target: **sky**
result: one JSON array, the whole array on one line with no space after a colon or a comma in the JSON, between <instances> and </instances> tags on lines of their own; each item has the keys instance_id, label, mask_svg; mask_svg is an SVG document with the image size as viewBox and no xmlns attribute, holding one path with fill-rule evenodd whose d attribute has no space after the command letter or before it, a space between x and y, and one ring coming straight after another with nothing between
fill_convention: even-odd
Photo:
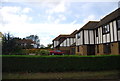
<instances>
[{"instance_id":1,"label":"sky","mask_svg":"<svg viewBox=\"0 0 120 81\"><path fill-rule=\"evenodd\" d=\"M98 21L105 16L118 8L118 1L120 0L103 0L105 1L97 0L55 0L2 0L2 1L0 0L0 32L5 33L10 32L13 36L23 38L30 35L35 35L39 36L40 40L40 44L47 46L47 44L51 44L53 39L59 35L62 34L69 34L73 32L73 31L77 29L78 30L89 21Z\"/></svg>"}]
</instances>

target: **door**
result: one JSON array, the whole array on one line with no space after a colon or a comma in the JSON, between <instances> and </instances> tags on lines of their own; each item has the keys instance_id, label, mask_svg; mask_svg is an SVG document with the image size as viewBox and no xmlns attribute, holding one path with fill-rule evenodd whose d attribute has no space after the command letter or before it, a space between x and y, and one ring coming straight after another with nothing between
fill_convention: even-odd
<instances>
[{"instance_id":1,"label":"door","mask_svg":"<svg viewBox=\"0 0 120 81\"><path fill-rule=\"evenodd\" d=\"M95 55L95 45L88 45L87 48L87 55Z\"/></svg>"}]
</instances>

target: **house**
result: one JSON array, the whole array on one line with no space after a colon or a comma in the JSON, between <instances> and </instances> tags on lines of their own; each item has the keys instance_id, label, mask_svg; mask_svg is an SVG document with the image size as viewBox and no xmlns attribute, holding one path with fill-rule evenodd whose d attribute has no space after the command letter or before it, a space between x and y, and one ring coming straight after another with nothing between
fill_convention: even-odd
<instances>
[{"instance_id":1,"label":"house","mask_svg":"<svg viewBox=\"0 0 120 81\"><path fill-rule=\"evenodd\" d=\"M95 35L94 30L96 26L99 22L100 21L89 21L89 22L82 27L82 28L77 31L76 36L76 54L79 55L95 55Z\"/></svg>"},{"instance_id":2,"label":"house","mask_svg":"<svg viewBox=\"0 0 120 81\"><path fill-rule=\"evenodd\" d=\"M58 36L54 39L53 39L52 43L53 41L53 46L54 50L59 50L60 46L60 44L70 35L64 35L66 34L62 35L62 34Z\"/></svg>"},{"instance_id":3,"label":"house","mask_svg":"<svg viewBox=\"0 0 120 81\"><path fill-rule=\"evenodd\" d=\"M54 50L60 50L64 52L66 53L64 54L75 54L75 35L77 31L76 29L73 33L66 35L60 35L53 40L53 46ZM71 52L71 50L72 50L72 51Z\"/></svg>"},{"instance_id":4,"label":"house","mask_svg":"<svg viewBox=\"0 0 120 81\"><path fill-rule=\"evenodd\" d=\"M24 37L23 39L15 38L17 39L16 42L17 44L22 45L20 46L24 49L27 49L34 48L35 43L36 44L33 40L29 39L25 39Z\"/></svg>"},{"instance_id":5,"label":"house","mask_svg":"<svg viewBox=\"0 0 120 81\"><path fill-rule=\"evenodd\" d=\"M77 31L77 30L73 33L69 35L61 35L55 38L54 41L54 46L55 48L59 48L61 50L65 51L70 54L83 55L113 55L111 54L116 55L120 54L120 8L117 9L111 13L107 15L99 21L90 21L87 23L81 28Z\"/></svg>"},{"instance_id":6,"label":"house","mask_svg":"<svg viewBox=\"0 0 120 81\"><path fill-rule=\"evenodd\" d=\"M76 54L81 55L105 55L116 54L116 55L120 54L120 8L118 8L118 9L109 14L103 18L98 22L99 21L90 21L86 24L77 32L76 37Z\"/></svg>"},{"instance_id":7,"label":"house","mask_svg":"<svg viewBox=\"0 0 120 81\"><path fill-rule=\"evenodd\" d=\"M61 42L60 46L60 50L64 51L66 54L74 55L75 53L75 46L76 48L75 42L76 44L75 36L77 32L77 30L76 30L68 36L66 38L63 42Z\"/></svg>"},{"instance_id":8,"label":"house","mask_svg":"<svg viewBox=\"0 0 120 81\"><path fill-rule=\"evenodd\" d=\"M118 9L109 14L103 18L102 18L98 24L95 29L95 42L96 46L95 44L95 48L96 52L95 50L96 55L100 55L105 54L103 55L118 54L116 55L120 54L120 8L118 8Z\"/></svg>"}]
</instances>

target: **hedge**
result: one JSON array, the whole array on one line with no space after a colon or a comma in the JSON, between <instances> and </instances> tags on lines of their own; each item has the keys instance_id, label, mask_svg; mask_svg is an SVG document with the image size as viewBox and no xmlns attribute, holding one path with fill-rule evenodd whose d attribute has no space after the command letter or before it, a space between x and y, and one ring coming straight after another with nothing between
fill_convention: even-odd
<instances>
[{"instance_id":1,"label":"hedge","mask_svg":"<svg viewBox=\"0 0 120 81\"><path fill-rule=\"evenodd\" d=\"M93 56L95 57L91 56L86 57L74 56L27 56L29 57L25 56L3 56L2 59L2 71L5 72L57 72L74 71L92 71L109 70L120 70L120 55L116 56Z\"/></svg>"}]
</instances>

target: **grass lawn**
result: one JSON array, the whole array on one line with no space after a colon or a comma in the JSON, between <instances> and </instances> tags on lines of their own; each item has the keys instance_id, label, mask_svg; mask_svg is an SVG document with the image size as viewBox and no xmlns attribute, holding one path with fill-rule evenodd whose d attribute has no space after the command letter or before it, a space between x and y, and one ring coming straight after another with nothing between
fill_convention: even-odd
<instances>
[{"instance_id":1,"label":"grass lawn","mask_svg":"<svg viewBox=\"0 0 120 81\"><path fill-rule=\"evenodd\" d=\"M88 72L64 72L50 73L52 72L46 73L3 73L2 75L3 79L119 79L119 71L114 71L116 70L112 71L106 71L92 72L86 71Z\"/></svg>"}]
</instances>

